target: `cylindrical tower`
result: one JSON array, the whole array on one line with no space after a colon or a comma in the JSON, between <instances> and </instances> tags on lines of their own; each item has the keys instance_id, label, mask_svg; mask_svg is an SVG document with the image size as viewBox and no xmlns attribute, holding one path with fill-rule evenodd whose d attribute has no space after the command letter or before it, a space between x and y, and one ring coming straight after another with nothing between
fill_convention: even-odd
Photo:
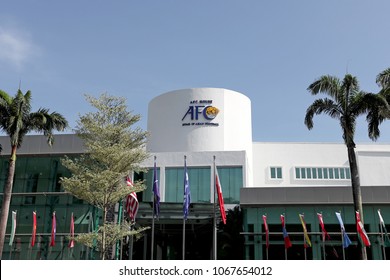
<instances>
[{"instance_id":1,"label":"cylindrical tower","mask_svg":"<svg viewBox=\"0 0 390 280\"><path fill-rule=\"evenodd\" d=\"M168 92L156 97L150 101L148 109L148 130L150 135L147 147L148 152L191 152L214 151L246 151L251 153L252 139L251 108L251 104L250 99L241 93L230 90L218 88L195 88L191 89L185 89Z\"/></svg>"}]
</instances>

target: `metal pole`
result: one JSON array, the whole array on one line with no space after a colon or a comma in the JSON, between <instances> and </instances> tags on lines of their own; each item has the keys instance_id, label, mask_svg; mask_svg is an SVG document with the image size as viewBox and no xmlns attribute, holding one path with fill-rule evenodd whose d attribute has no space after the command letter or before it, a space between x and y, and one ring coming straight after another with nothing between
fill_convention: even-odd
<instances>
[{"instance_id":1,"label":"metal pole","mask_svg":"<svg viewBox=\"0 0 390 280\"><path fill-rule=\"evenodd\" d=\"M213 156L213 199L213 259L216 260L217 260L217 231L216 212L216 200L215 196L216 188L216 171L215 156Z\"/></svg>"},{"instance_id":2,"label":"metal pole","mask_svg":"<svg viewBox=\"0 0 390 280\"><path fill-rule=\"evenodd\" d=\"M386 260L386 252L385 248L384 239L382 225L380 225L380 230L381 240L381 244L383 255L384 260Z\"/></svg>"},{"instance_id":3,"label":"metal pole","mask_svg":"<svg viewBox=\"0 0 390 280\"><path fill-rule=\"evenodd\" d=\"M324 257L324 260L326 260L326 253L325 240L326 239L322 238L322 245Z\"/></svg>"},{"instance_id":4,"label":"metal pole","mask_svg":"<svg viewBox=\"0 0 390 280\"><path fill-rule=\"evenodd\" d=\"M153 216L152 221L152 225L151 242L151 260L153 260L154 256L154 230L155 222L154 224L155 217L154 213L155 209L154 196L153 199L153 207L152 218Z\"/></svg>"},{"instance_id":5,"label":"metal pole","mask_svg":"<svg viewBox=\"0 0 390 280\"><path fill-rule=\"evenodd\" d=\"M344 243L344 239L343 232L341 232L341 239L342 245L341 243L343 255L343 260L345 260L345 254Z\"/></svg>"},{"instance_id":6,"label":"metal pole","mask_svg":"<svg viewBox=\"0 0 390 280\"><path fill-rule=\"evenodd\" d=\"M185 260L185 230L186 224L184 216L183 218L183 232L182 247L182 260Z\"/></svg>"}]
</instances>

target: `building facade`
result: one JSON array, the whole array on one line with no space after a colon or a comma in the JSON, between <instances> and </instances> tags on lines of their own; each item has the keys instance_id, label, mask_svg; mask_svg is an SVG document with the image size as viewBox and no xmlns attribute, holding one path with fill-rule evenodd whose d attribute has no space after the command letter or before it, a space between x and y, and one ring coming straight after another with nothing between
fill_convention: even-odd
<instances>
[{"instance_id":1,"label":"building facade","mask_svg":"<svg viewBox=\"0 0 390 280\"><path fill-rule=\"evenodd\" d=\"M147 189L139 195L140 207L135 224L142 226L153 226L153 231L147 231L141 239L131 244L124 240L120 259L211 259L225 256L221 253L226 246L219 242L225 234L220 230L215 235L215 223L220 224L219 208L215 208L215 169L220 177L226 211L232 215L234 207L240 206L243 216L243 223L238 225L243 255L235 255L237 259L359 259L361 245L356 234L355 215L353 208L350 173L346 148L343 144L327 143L276 143L252 142L251 101L245 95L231 90L216 88L196 88L167 92L150 100L148 111L148 131L150 135L146 148L151 156L143 163L150 171L134 175L134 180L145 179ZM58 182L60 177L71 175L61 166L60 158L66 155L75 157L83 152L82 142L74 135L57 135L55 145L51 148L46 145L44 136L27 136L18 154L14 188L10 211L17 211L17 227L15 239L12 246L6 245L3 256L13 259L89 259L95 256L89 249L77 244L72 250L68 248L69 223L71 212L75 217L75 234L92 230L98 221L99 215L96 209L63 192ZM358 144L356 150L363 196L364 216L364 225L371 243L367 249L368 259L385 259L390 253L383 245L378 210L384 219L390 221L390 144ZM152 171L156 162L161 201L161 209L158 219L153 219ZM184 163L187 167L191 194L191 203L188 218L183 224ZM0 164L1 172L0 187L4 187L9 152L7 137L0 137L0 141L4 149ZM341 213L347 233L353 243L343 249L339 224L335 212ZM49 246L52 211L56 211L58 240L55 246ZM31 246L32 211L36 211L38 217L37 244ZM286 229L293 247L285 249L280 216L285 218ZM330 238L323 242L317 213L321 213ZM311 246L305 246L304 231L299 214L303 215ZM263 217L267 218L268 230L268 243ZM10 221L6 232L9 239L11 226ZM183 251L183 234L185 238Z\"/></svg>"}]
</instances>

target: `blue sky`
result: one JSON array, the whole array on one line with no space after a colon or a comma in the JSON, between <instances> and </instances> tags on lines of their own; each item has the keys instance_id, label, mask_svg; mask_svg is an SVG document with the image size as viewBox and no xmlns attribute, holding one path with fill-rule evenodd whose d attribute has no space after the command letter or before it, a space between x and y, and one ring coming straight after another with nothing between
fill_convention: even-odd
<instances>
[{"instance_id":1,"label":"blue sky","mask_svg":"<svg viewBox=\"0 0 390 280\"><path fill-rule=\"evenodd\" d=\"M185 88L202 87L219 87L238 91L248 96L252 100L253 141L326 142L342 142L341 131L338 122L326 116L315 116L313 131L308 131L303 122L306 108L316 99L306 91L309 84L322 75L327 74L343 77L347 72L358 77L362 90L377 92L376 75L390 66L390 44L388 12L390 8L390 1L380 0L275 1L248 0L137 1L133 0L101 1L74 1L27 1L3 1L0 11L0 89L12 94L16 93L20 82L22 91L32 90L34 109L46 107L64 114L73 128L79 115L92 110L82 94L86 93L96 96L104 92L127 98L129 107L133 112L141 115L140 127L146 129L148 102L154 97L168 91ZM365 119L361 118L356 133L356 142L361 143L371 142L367 136ZM390 143L390 121L381 126L382 134L378 142Z\"/></svg>"}]
</instances>

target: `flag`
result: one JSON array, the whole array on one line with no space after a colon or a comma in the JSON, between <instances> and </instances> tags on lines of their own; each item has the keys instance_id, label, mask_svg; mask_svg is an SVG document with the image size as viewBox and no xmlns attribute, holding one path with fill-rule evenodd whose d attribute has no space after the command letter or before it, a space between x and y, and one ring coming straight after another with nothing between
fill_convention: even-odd
<instances>
[{"instance_id":1,"label":"flag","mask_svg":"<svg viewBox=\"0 0 390 280\"><path fill-rule=\"evenodd\" d=\"M292 245L292 244L288 235L285 224L285 219L284 215L281 215L280 217L282 226L284 241L286 250L287 249L293 246Z\"/></svg>"},{"instance_id":2,"label":"flag","mask_svg":"<svg viewBox=\"0 0 390 280\"><path fill-rule=\"evenodd\" d=\"M362 242L366 247L371 245L369 238L364 228L364 226L362 222L360 216L360 214L357 210L356 213L356 221L357 231L359 235Z\"/></svg>"},{"instance_id":3,"label":"flag","mask_svg":"<svg viewBox=\"0 0 390 280\"><path fill-rule=\"evenodd\" d=\"M125 207L127 212L129 216L131 221L135 221L135 218L137 214L139 206L139 204L136 192L132 192L127 196L126 201L126 205ZM134 187L134 186L130 177L131 176L126 176L126 183L127 185L130 189Z\"/></svg>"},{"instance_id":4,"label":"flag","mask_svg":"<svg viewBox=\"0 0 390 280\"><path fill-rule=\"evenodd\" d=\"M317 213L317 215L321 229L322 233L322 242L325 242L325 238L331 239L330 238L330 237L325 228L325 227L322 215L321 213Z\"/></svg>"},{"instance_id":5,"label":"flag","mask_svg":"<svg viewBox=\"0 0 390 280\"><path fill-rule=\"evenodd\" d=\"M31 243L31 247L34 247L36 238L36 234L37 222L36 213L37 212L33 211L33 223L32 234Z\"/></svg>"},{"instance_id":6,"label":"flag","mask_svg":"<svg viewBox=\"0 0 390 280\"><path fill-rule=\"evenodd\" d=\"M377 210L380 222L380 226L382 229L383 230L380 232L384 232L384 242L383 246L388 247L390 247L390 239L388 235L384 221L380 212L380 210Z\"/></svg>"},{"instance_id":7,"label":"flag","mask_svg":"<svg viewBox=\"0 0 390 280\"><path fill-rule=\"evenodd\" d=\"M219 205L221 216L224 225L225 223L226 225L226 213L224 205L224 201L223 196L222 189L219 178L218 173L216 167L215 170L216 176L215 174L216 190L217 192Z\"/></svg>"},{"instance_id":8,"label":"flag","mask_svg":"<svg viewBox=\"0 0 390 280\"><path fill-rule=\"evenodd\" d=\"M56 219L55 210L52 215L52 223L51 236L50 247L56 246L55 245L56 229Z\"/></svg>"},{"instance_id":9,"label":"flag","mask_svg":"<svg viewBox=\"0 0 390 280\"><path fill-rule=\"evenodd\" d=\"M158 218L160 211L160 199L159 186L157 177L157 173L156 160L154 161L153 180L153 193L154 199L153 197L154 209L154 216L155 214Z\"/></svg>"},{"instance_id":10,"label":"flag","mask_svg":"<svg viewBox=\"0 0 390 280\"><path fill-rule=\"evenodd\" d=\"M269 230L267 222L267 216L265 215L262 216L263 219L264 227L266 235L266 247L268 250L269 246Z\"/></svg>"},{"instance_id":11,"label":"flag","mask_svg":"<svg viewBox=\"0 0 390 280\"><path fill-rule=\"evenodd\" d=\"M74 246L74 219L73 212L71 215L70 230L70 238L68 246L69 248L73 248Z\"/></svg>"},{"instance_id":12,"label":"flag","mask_svg":"<svg viewBox=\"0 0 390 280\"><path fill-rule=\"evenodd\" d=\"M186 164L186 160L185 158L184 173L184 194L183 205L183 209L184 219L187 220L189 212L190 203L191 203L190 189L188 172Z\"/></svg>"},{"instance_id":13,"label":"flag","mask_svg":"<svg viewBox=\"0 0 390 280\"><path fill-rule=\"evenodd\" d=\"M312 246L309 236L307 232L307 229L306 224L304 220L304 216L303 214L299 214L299 216L303 229L305 239L305 243L304 245L306 249L307 246L310 247Z\"/></svg>"},{"instance_id":14,"label":"flag","mask_svg":"<svg viewBox=\"0 0 390 280\"><path fill-rule=\"evenodd\" d=\"M337 218L339 222L341 230L343 237L343 248L347 248L348 246L352 244L352 243L347 234L345 230L345 228L342 220L341 213L339 212L335 212Z\"/></svg>"},{"instance_id":15,"label":"flag","mask_svg":"<svg viewBox=\"0 0 390 280\"><path fill-rule=\"evenodd\" d=\"M10 237L9 246L12 246L15 235L16 229L16 216L17 212L16 211L12 211L12 218L11 233Z\"/></svg>"}]
</instances>

